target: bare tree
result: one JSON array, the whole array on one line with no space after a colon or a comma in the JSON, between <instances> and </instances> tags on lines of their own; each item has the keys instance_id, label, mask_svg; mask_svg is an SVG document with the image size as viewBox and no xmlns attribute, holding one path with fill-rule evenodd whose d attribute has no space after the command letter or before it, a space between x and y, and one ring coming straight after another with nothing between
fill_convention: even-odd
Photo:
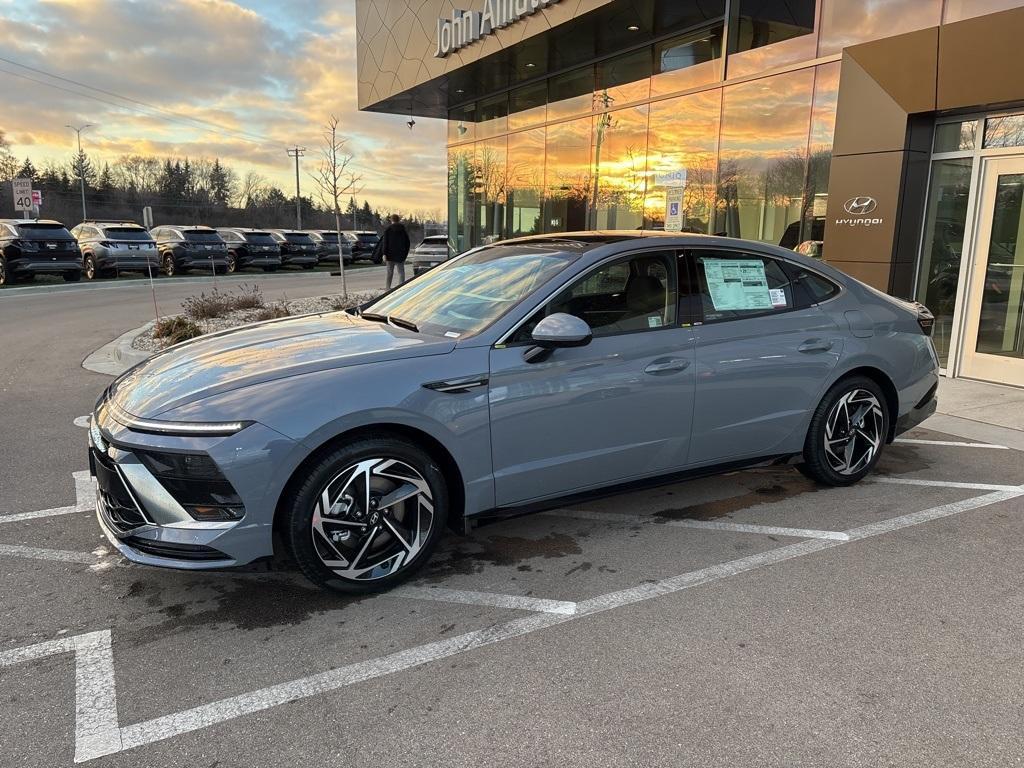
<instances>
[{"instance_id":1,"label":"bare tree","mask_svg":"<svg viewBox=\"0 0 1024 768\"><path fill-rule=\"evenodd\" d=\"M342 278L342 293L347 297L347 292L342 245L341 222L342 199L361 191L359 185L362 177L354 173L350 168L353 158L352 154L347 151L347 139L338 134L339 120L332 114L325 127L323 135L323 143L319 151L320 163L316 173L310 174L316 184L319 197L326 208L333 212L335 219L335 228L338 241L338 253L340 274Z\"/></svg>"},{"instance_id":2,"label":"bare tree","mask_svg":"<svg viewBox=\"0 0 1024 768\"><path fill-rule=\"evenodd\" d=\"M14 179L20 167L20 163L15 157L12 152L8 141L2 130L0 130L0 181L8 182Z\"/></svg>"}]
</instances>

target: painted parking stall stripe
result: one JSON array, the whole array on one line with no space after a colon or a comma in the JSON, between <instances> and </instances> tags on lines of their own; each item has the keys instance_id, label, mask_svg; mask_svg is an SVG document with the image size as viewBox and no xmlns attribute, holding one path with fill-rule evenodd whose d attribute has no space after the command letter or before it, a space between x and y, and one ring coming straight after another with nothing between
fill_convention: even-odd
<instances>
[{"instance_id":1,"label":"painted parking stall stripe","mask_svg":"<svg viewBox=\"0 0 1024 768\"><path fill-rule=\"evenodd\" d=\"M576 614L577 604L573 602L504 594L433 587L406 586L387 592L387 596L452 603L505 608L552 614L571 615Z\"/></svg>"},{"instance_id":2,"label":"painted parking stall stripe","mask_svg":"<svg viewBox=\"0 0 1024 768\"><path fill-rule=\"evenodd\" d=\"M898 444L925 445L987 449L1009 450L1008 446L985 443L932 440L904 438L897 438L894 442Z\"/></svg>"},{"instance_id":3,"label":"painted parking stall stripe","mask_svg":"<svg viewBox=\"0 0 1024 768\"><path fill-rule=\"evenodd\" d=\"M845 532L812 529L808 529L715 521L671 519L621 513L599 512L584 510L571 510L565 509L542 513L549 516L596 521L634 523L646 523L693 529L697 529L814 539L845 541L849 538Z\"/></svg>"}]
</instances>

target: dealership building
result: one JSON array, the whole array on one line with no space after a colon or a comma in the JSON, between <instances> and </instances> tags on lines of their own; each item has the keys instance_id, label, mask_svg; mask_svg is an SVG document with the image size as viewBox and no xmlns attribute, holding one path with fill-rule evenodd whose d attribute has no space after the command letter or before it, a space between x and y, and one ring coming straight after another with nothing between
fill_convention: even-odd
<instances>
[{"instance_id":1,"label":"dealership building","mask_svg":"<svg viewBox=\"0 0 1024 768\"><path fill-rule=\"evenodd\" d=\"M946 374L1024 386L1024 0L455 0L357 0L359 105L365 110L448 120L449 232L456 250L523 235L590 229L663 229L728 235L777 244L817 256L877 288L926 303L936 315L935 342Z\"/></svg>"}]
</instances>

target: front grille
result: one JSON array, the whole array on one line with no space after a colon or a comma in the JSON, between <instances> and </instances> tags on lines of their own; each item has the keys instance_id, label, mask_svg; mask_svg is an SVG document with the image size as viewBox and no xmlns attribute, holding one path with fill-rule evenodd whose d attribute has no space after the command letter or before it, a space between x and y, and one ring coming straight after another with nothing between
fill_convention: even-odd
<instances>
[{"instance_id":1,"label":"front grille","mask_svg":"<svg viewBox=\"0 0 1024 768\"><path fill-rule=\"evenodd\" d=\"M158 557L180 560L203 561L231 560L229 556L213 548L200 545L194 545L157 541L135 537L124 538L123 543L142 553Z\"/></svg>"},{"instance_id":2,"label":"front grille","mask_svg":"<svg viewBox=\"0 0 1024 768\"><path fill-rule=\"evenodd\" d=\"M101 511L108 523L120 532L125 533L150 523L143 512L137 505L112 461L104 454L95 449L91 449L92 462L97 482Z\"/></svg>"}]
</instances>

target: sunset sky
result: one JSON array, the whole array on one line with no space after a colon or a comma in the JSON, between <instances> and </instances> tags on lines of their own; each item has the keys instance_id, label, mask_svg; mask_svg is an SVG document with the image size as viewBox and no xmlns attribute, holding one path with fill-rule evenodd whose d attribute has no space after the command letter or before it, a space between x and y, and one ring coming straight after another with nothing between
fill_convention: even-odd
<instances>
[{"instance_id":1,"label":"sunset sky","mask_svg":"<svg viewBox=\"0 0 1024 768\"><path fill-rule=\"evenodd\" d=\"M75 136L65 124L94 123L96 127L83 132L83 147L96 161L112 161L124 154L221 157L242 175L249 170L258 171L293 195L295 170L285 148L297 144L308 148L305 171L313 172L323 124L332 113L338 116L364 182L360 196L382 210L442 210L445 206L445 150L443 122L421 118L411 132L402 116L361 113L356 110L355 0L162 0L36 0L27 3L0 0L0 99L4 105L0 124L19 159L29 154L37 165L48 159L68 160ZM303 172L303 194L313 190L312 180ZM108 92L101 92L49 76L54 75ZM163 114L137 101L161 108ZM193 118L217 125L197 124Z\"/></svg>"}]
</instances>

